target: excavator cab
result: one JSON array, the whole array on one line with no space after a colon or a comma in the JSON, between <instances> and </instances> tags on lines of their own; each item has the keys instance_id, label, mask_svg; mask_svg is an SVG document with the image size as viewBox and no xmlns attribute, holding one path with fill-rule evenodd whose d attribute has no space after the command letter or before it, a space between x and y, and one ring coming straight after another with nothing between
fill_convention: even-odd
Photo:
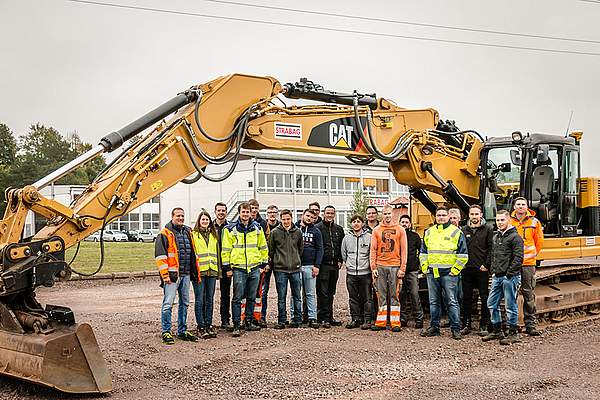
<instances>
[{"instance_id":1,"label":"excavator cab","mask_svg":"<svg viewBox=\"0 0 600 400\"><path fill-rule=\"evenodd\" d=\"M489 138L485 143L482 152L482 174L481 197L486 218L491 221L497 211L503 209L512 211L515 199L520 196L527 198L531 209L543 224L545 236L565 237L576 236L578 229L578 184L580 176L579 159L579 142L573 137L565 137L543 134L529 134L525 136L519 132L514 132L511 137Z\"/></svg>"}]
</instances>

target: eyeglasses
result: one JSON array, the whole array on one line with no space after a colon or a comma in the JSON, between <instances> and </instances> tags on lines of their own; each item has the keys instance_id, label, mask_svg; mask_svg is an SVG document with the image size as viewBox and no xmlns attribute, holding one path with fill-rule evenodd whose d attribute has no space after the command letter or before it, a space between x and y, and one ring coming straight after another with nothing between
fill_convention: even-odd
<instances>
[{"instance_id":1,"label":"eyeglasses","mask_svg":"<svg viewBox=\"0 0 600 400\"><path fill-rule=\"evenodd\" d=\"M267 211L267 214L276 214L279 212L277 211Z\"/></svg>"}]
</instances>

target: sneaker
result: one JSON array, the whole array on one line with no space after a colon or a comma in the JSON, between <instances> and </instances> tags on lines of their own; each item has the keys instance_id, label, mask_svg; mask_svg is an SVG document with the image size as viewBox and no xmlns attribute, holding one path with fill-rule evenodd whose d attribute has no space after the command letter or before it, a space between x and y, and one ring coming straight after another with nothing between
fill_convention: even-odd
<instances>
[{"instance_id":1,"label":"sneaker","mask_svg":"<svg viewBox=\"0 0 600 400\"><path fill-rule=\"evenodd\" d=\"M401 320L401 327L408 327L408 322L403 320L402 322Z\"/></svg>"},{"instance_id":2,"label":"sneaker","mask_svg":"<svg viewBox=\"0 0 600 400\"><path fill-rule=\"evenodd\" d=\"M324 322L321 324L321 328L322 327L325 329L329 329L331 328L331 324L328 322Z\"/></svg>"},{"instance_id":3,"label":"sneaker","mask_svg":"<svg viewBox=\"0 0 600 400\"><path fill-rule=\"evenodd\" d=\"M261 319L258 322L258 326L260 326L262 328L267 328L267 322L265 320Z\"/></svg>"},{"instance_id":4,"label":"sneaker","mask_svg":"<svg viewBox=\"0 0 600 400\"><path fill-rule=\"evenodd\" d=\"M211 334L208 328L203 328L201 333L200 336L203 340L209 339L211 338Z\"/></svg>"},{"instance_id":5,"label":"sneaker","mask_svg":"<svg viewBox=\"0 0 600 400\"><path fill-rule=\"evenodd\" d=\"M415 328L418 329L422 329L424 324L422 320L417 320L415 323Z\"/></svg>"},{"instance_id":6,"label":"sneaker","mask_svg":"<svg viewBox=\"0 0 600 400\"><path fill-rule=\"evenodd\" d=\"M164 344L171 345L175 343L174 339L171 333L169 332L165 332L163 333L162 334L162 340Z\"/></svg>"},{"instance_id":7,"label":"sneaker","mask_svg":"<svg viewBox=\"0 0 600 400\"><path fill-rule=\"evenodd\" d=\"M392 327L391 331L395 333L401 332L401 326L396 326Z\"/></svg>"},{"instance_id":8,"label":"sneaker","mask_svg":"<svg viewBox=\"0 0 600 400\"><path fill-rule=\"evenodd\" d=\"M210 335L210 338L216 338L217 336L217 331L214 326L213 327L212 325L208 327L208 331Z\"/></svg>"},{"instance_id":9,"label":"sneaker","mask_svg":"<svg viewBox=\"0 0 600 400\"><path fill-rule=\"evenodd\" d=\"M386 327L378 326L374 324L373 324L370 329L373 331L381 331L386 329Z\"/></svg>"},{"instance_id":10,"label":"sneaker","mask_svg":"<svg viewBox=\"0 0 600 400\"><path fill-rule=\"evenodd\" d=\"M274 327L274 329L278 329L279 330L284 329L286 328L285 324L279 323L277 323Z\"/></svg>"},{"instance_id":11,"label":"sneaker","mask_svg":"<svg viewBox=\"0 0 600 400\"><path fill-rule=\"evenodd\" d=\"M460 331L456 330L452 330L451 335L452 333L452 338L455 340L459 340L463 339L463 337Z\"/></svg>"},{"instance_id":12,"label":"sneaker","mask_svg":"<svg viewBox=\"0 0 600 400\"><path fill-rule=\"evenodd\" d=\"M500 342L501 345L508 345L521 342L520 336L517 329L511 329L506 337L501 339Z\"/></svg>"},{"instance_id":13,"label":"sneaker","mask_svg":"<svg viewBox=\"0 0 600 400\"><path fill-rule=\"evenodd\" d=\"M199 338L188 331L187 331L182 334L178 334L177 337L182 340L185 341L197 342Z\"/></svg>"},{"instance_id":14,"label":"sneaker","mask_svg":"<svg viewBox=\"0 0 600 400\"><path fill-rule=\"evenodd\" d=\"M541 332L537 330L534 326L532 326L526 328L526 334L530 336L540 336L541 334Z\"/></svg>"},{"instance_id":15,"label":"sneaker","mask_svg":"<svg viewBox=\"0 0 600 400\"><path fill-rule=\"evenodd\" d=\"M240 327L238 326L233 326L232 333L232 337L240 337L241 335Z\"/></svg>"},{"instance_id":16,"label":"sneaker","mask_svg":"<svg viewBox=\"0 0 600 400\"><path fill-rule=\"evenodd\" d=\"M347 329L352 329L360 327L361 323L359 322L361 321L353 320L352 321L346 324L345 327Z\"/></svg>"},{"instance_id":17,"label":"sneaker","mask_svg":"<svg viewBox=\"0 0 600 400\"><path fill-rule=\"evenodd\" d=\"M337 320L333 319L330 320L330 325L333 326L340 326L342 325L342 321Z\"/></svg>"},{"instance_id":18,"label":"sneaker","mask_svg":"<svg viewBox=\"0 0 600 400\"><path fill-rule=\"evenodd\" d=\"M431 326L426 329L421 330L420 335L422 337L429 337L440 336L440 329L435 327L431 327Z\"/></svg>"},{"instance_id":19,"label":"sneaker","mask_svg":"<svg viewBox=\"0 0 600 400\"><path fill-rule=\"evenodd\" d=\"M247 332L248 331L260 331L261 329L261 327L252 322L253 323L246 324L245 328Z\"/></svg>"},{"instance_id":20,"label":"sneaker","mask_svg":"<svg viewBox=\"0 0 600 400\"><path fill-rule=\"evenodd\" d=\"M308 325L310 328L317 329L321 326L320 325L316 320L312 319L308 321Z\"/></svg>"},{"instance_id":21,"label":"sneaker","mask_svg":"<svg viewBox=\"0 0 600 400\"><path fill-rule=\"evenodd\" d=\"M372 325L373 324L369 321L367 321L360 326L361 330L367 330L371 329Z\"/></svg>"}]
</instances>

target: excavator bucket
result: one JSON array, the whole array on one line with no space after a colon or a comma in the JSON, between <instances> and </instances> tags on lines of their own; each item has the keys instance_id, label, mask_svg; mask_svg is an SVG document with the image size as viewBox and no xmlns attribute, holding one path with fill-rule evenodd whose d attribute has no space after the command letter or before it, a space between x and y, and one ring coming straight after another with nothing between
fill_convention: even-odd
<instances>
[{"instance_id":1,"label":"excavator bucket","mask_svg":"<svg viewBox=\"0 0 600 400\"><path fill-rule=\"evenodd\" d=\"M54 388L61 391L71 393L105 393L112 390L112 383L106 363L101 353L91 326L87 324L75 324L70 326L63 325L48 333L33 333L19 334L0 330L0 374L6 375L38 384Z\"/></svg>"}]
</instances>

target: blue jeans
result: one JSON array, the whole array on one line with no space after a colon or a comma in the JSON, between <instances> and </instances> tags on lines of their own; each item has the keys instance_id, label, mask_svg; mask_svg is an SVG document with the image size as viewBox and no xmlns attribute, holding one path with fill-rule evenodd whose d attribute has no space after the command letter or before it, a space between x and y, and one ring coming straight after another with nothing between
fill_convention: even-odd
<instances>
[{"instance_id":1,"label":"blue jeans","mask_svg":"<svg viewBox=\"0 0 600 400\"><path fill-rule=\"evenodd\" d=\"M237 268L233 268L233 289L232 312L233 326L239 326L241 321L241 305L242 299L246 298L245 311L245 319L246 323L251 323L253 320L253 313L255 304L256 292L258 287L260 276L260 272L258 266L248 271Z\"/></svg>"},{"instance_id":2,"label":"blue jeans","mask_svg":"<svg viewBox=\"0 0 600 400\"><path fill-rule=\"evenodd\" d=\"M508 324L512 327L516 327L518 323L518 309L517 296L521 281L521 276L517 275L509 278L507 277L496 277L495 274L492 278L491 290L488 297L487 306L489 308L491 316L491 323L498 326L502 322L499 308L502 298L504 298Z\"/></svg>"},{"instance_id":3,"label":"blue jeans","mask_svg":"<svg viewBox=\"0 0 600 400\"><path fill-rule=\"evenodd\" d=\"M308 319L316 321L317 317L317 309L316 286L317 278L312 276L312 271L313 265L302 265L301 268L302 292L304 301L306 305Z\"/></svg>"},{"instance_id":4,"label":"blue jeans","mask_svg":"<svg viewBox=\"0 0 600 400\"><path fill-rule=\"evenodd\" d=\"M278 294L278 323L283 324L286 322L287 318L286 304L288 281L291 287L293 308L294 310L292 322L300 325L302 321L301 284L301 273L300 271L288 273L289 272L274 271L277 292Z\"/></svg>"},{"instance_id":5,"label":"blue jeans","mask_svg":"<svg viewBox=\"0 0 600 400\"><path fill-rule=\"evenodd\" d=\"M177 282L166 284L163 286L164 294L161 312L161 318L162 332L171 332L172 322L172 308L177 294L179 295L178 308L178 321L177 334L182 335L187 331L187 311L190 299L189 289L190 289L190 275L180 275Z\"/></svg>"},{"instance_id":6,"label":"blue jeans","mask_svg":"<svg viewBox=\"0 0 600 400\"><path fill-rule=\"evenodd\" d=\"M262 320L266 320L268 294L270 286L271 277L273 272L272 269L267 270L269 271L264 272L263 284L262 289L262 294L261 303L262 301L261 318Z\"/></svg>"},{"instance_id":7,"label":"blue jeans","mask_svg":"<svg viewBox=\"0 0 600 400\"><path fill-rule=\"evenodd\" d=\"M192 282L195 298L194 308L196 320L199 328L207 328L212 326L213 315L214 297L216 282L217 278L213 277L203 276L200 282Z\"/></svg>"},{"instance_id":8,"label":"blue jeans","mask_svg":"<svg viewBox=\"0 0 600 400\"><path fill-rule=\"evenodd\" d=\"M459 307L456 294L457 294L458 276L451 276L448 271L440 270L440 277L435 279L431 272L427 272L427 278L431 317L430 324L431 327L439 329L440 325L441 305L443 295L444 297L444 302L447 308L448 315L450 320L451 329L454 331L460 331L460 324Z\"/></svg>"}]
</instances>

